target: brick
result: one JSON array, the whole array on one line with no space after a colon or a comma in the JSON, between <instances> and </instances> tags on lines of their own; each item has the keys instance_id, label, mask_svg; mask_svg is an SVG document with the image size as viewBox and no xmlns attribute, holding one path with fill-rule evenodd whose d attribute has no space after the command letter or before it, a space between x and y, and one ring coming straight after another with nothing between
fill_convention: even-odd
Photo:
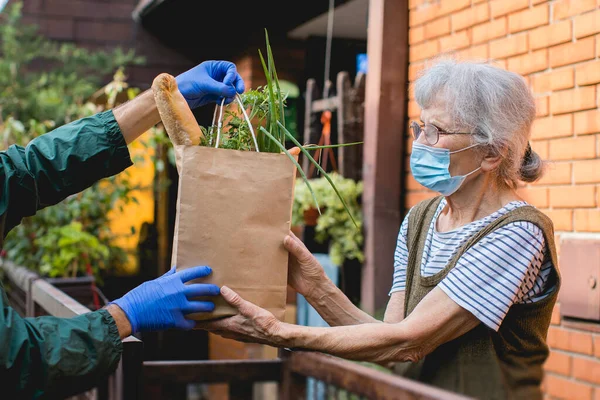
<instances>
[{"instance_id":1,"label":"brick","mask_svg":"<svg viewBox=\"0 0 600 400\"><path fill-rule=\"evenodd\" d=\"M570 399L575 400L591 400L592 398L593 387L589 385L552 375L545 376L546 393L555 397L566 400Z\"/></svg>"},{"instance_id":2,"label":"brick","mask_svg":"<svg viewBox=\"0 0 600 400\"><path fill-rule=\"evenodd\" d=\"M568 89L574 87L575 82L574 73L574 68L570 67L556 70L546 73L538 74L533 77L533 89L535 93L542 93L564 89Z\"/></svg>"},{"instance_id":3,"label":"brick","mask_svg":"<svg viewBox=\"0 0 600 400\"><path fill-rule=\"evenodd\" d=\"M565 115L552 117L538 118L534 121L532 128L532 134L531 138L534 140L571 136L573 129L573 118L571 114Z\"/></svg>"},{"instance_id":4,"label":"brick","mask_svg":"<svg viewBox=\"0 0 600 400\"><path fill-rule=\"evenodd\" d=\"M433 197L436 196L436 193L431 191L426 191L428 192L411 192L407 193L406 198L406 207L410 208L422 201Z\"/></svg>"},{"instance_id":5,"label":"brick","mask_svg":"<svg viewBox=\"0 0 600 400\"><path fill-rule=\"evenodd\" d=\"M595 187L592 185L581 185L577 186L554 186L549 188L550 205L554 208L575 208L579 207L583 208L590 207L595 207L596 203L595 194Z\"/></svg>"},{"instance_id":6,"label":"brick","mask_svg":"<svg viewBox=\"0 0 600 400\"><path fill-rule=\"evenodd\" d=\"M409 66L408 73L408 80L412 82L416 80L420 71L422 71L424 67L424 63L415 63L411 62Z\"/></svg>"},{"instance_id":7,"label":"brick","mask_svg":"<svg viewBox=\"0 0 600 400\"><path fill-rule=\"evenodd\" d=\"M440 43L440 51L443 52L461 49L465 48L469 46L471 41L470 34L469 30L464 30L448 36L443 37L439 39Z\"/></svg>"},{"instance_id":8,"label":"brick","mask_svg":"<svg viewBox=\"0 0 600 400\"><path fill-rule=\"evenodd\" d=\"M550 1L548 0L532 0L532 5L536 5L542 3Z\"/></svg>"},{"instance_id":9,"label":"brick","mask_svg":"<svg viewBox=\"0 0 600 400\"><path fill-rule=\"evenodd\" d=\"M552 93L550 101L550 110L552 114L558 114L595 108L596 106L596 86L585 86L580 88L556 92Z\"/></svg>"},{"instance_id":10,"label":"brick","mask_svg":"<svg viewBox=\"0 0 600 400\"><path fill-rule=\"evenodd\" d=\"M536 184L543 185L570 184L572 181L572 167L570 162L549 162L544 175Z\"/></svg>"},{"instance_id":11,"label":"brick","mask_svg":"<svg viewBox=\"0 0 600 400\"><path fill-rule=\"evenodd\" d=\"M411 27L419 25L434 19L438 17L439 4L426 3L421 7L416 10L409 11L409 26Z\"/></svg>"},{"instance_id":12,"label":"brick","mask_svg":"<svg viewBox=\"0 0 600 400\"><path fill-rule=\"evenodd\" d=\"M575 184L592 183L600 183L600 159L596 159L594 160L584 160L575 162L573 166L573 172Z\"/></svg>"},{"instance_id":13,"label":"brick","mask_svg":"<svg viewBox=\"0 0 600 400\"><path fill-rule=\"evenodd\" d=\"M439 46L438 41L429 41L421 44L415 45L410 47L410 61L412 62L426 59L431 57L435 55L439 52Z\"/></svg>"},{"instance_id":14,"label":"brick","mask_svg":"<svg viewBox=\"0 0 600 400\"><path fill-rule=\"evenodd\" d=\"M556 325L560 324L561 316L560 305L559 301L554 305L551 318L551 324ZM569 212L572 210L558 210L561 212Z\"/></svg>"},{"instance_id":15,"label":"brick","mask_svg":"<svg viewBox=\"0 0 600 400\"><path fill-rule=\"evenodd\" d=\"M542 96L544 97L539 97L535 98L536 108L536 116L539 117L547 116L549 113L549 96Z\"/></svg>"},{"instance_id":16,"label":"brick","mask_svg":"<svg viewBox=\"0 0 600 400\"><path fill-rule=\"evenodd\" d=\"M574 227L575 231L580 232L600 232L600 210L596 209L576 209L574 216Z\"/></svg>"},{"instance_id":17,"label":"brick","mask_svg":"<svg viewBox=\"0 0 600 400\"><path fill-rule=\"evenodd\" d=\"M78 18L105 19L120 20L131 25L131 14L135 7L135 3L127 4L123 2L100 3L96 2L71 0L44 0L44 13L48 16L71 17Z\"/></svg>"},{"instance_id":18,"label":"brick","mask_svg":"<svg viewBox=\"0 0 600 400\"><path fill-rule=\"evenodd\" d=\"M524 9L529 7L529 0L494 0L490 2L491 14L494 19L500 16Z\"/></svg>"},{"instance_id":19,"label":"brick","mask_svg":"<svg viewBox=\"0 0 600 400\"><path fill-rule=\"evenodd\" d=\"M75 38L78 40L82 40L114 42L129 42L132 38L134 25L130 23L120 22L111 22L79 21L75 21Z\"/></svg>"},{"instance_id":20,"label":"brick","mask_svg":"<svg viewBox=\"0 0 600 400\"><path fill-rule=\"evenodd\" d=\"M487 43L479 45L473 46L466 49L462 50L457 53L457 57L462 60L487 60L489 57L489 47Z\"/></svg>"},{"instance_id":21,"label":"brick","mask_svg":"<svg viewBox=\"0 0 600 400\"><path fill-rule=\"evenodd\" d=\"M565 209L555 209L553 210L546 210L542 211L553 220L554 227L556 231L573 231L573 210ZM551 324L560 324L560 314L556 310L556 306L552 316Z\"/></svg>"},{"instance_id":22,"label":"brick","mask_svg":"<svg viewBox=\"0 0 600 400\"><path fill-rule=\"evenodd\" d=\"M598 360L586 359L578 357L573 357L573 376L577 379L591 383L600 384L600 361Z\"/></svg>"},{"instance_id":23,"label":"brick","mask_svg":"<svg viewBox=\"0 0 600 400\"><path fill-rule=\"evenodd\" d=\"M518 195L531 204L537 207L542 208L547 208L549 205L548 192L548 188L534 187L525 187L517 190Z\"/></svg>"},{"instance_id":24,"label":"brick","mask_svg":"<svg viewBox=\"0 0 600 400\"><path fill-rule=\"evenodd\" d=\"M425 0L409 0L409 9L411 9L415 8L420 5L425 3L427 1Z\"/></svg>"},{"instance_id":25,"label":"brick","mask_svg":"<svg viewBox=\"0 0 600 400\"><path fill-rule=\"evenodd\" d=\"M533 8L509 15L509 19L508 24L510 33L514 33L534 28L540 26L545 25L549 23L549 4L544 4Z\"/></svg>"},{"instance_id":26,"label":"brick","mask_svg":"<svg viewBox=\"0 0 600 400\"><path fill-rule=\"evenodd\" d=\"M437 19L428 23L424 27L424 37L426 40L434 38L448 34L451 30L450 25L450 17L445 17L443 18Z\"/></svg>"},{"instance_id":27,"label":"brick","mask_svg":"<svg viewBox=\"0 0 600 400\"><path fill-rule=\"evenodd\" d=\"M541 49L528 54L509 58L507 66L509 70L524 75L536 72L542 71L548 68L548 49Z\"/></svg>"},{"instance_id":28,"label":"brick","mask_svg":"<svg viewBox=\"0 0 600 400\"><path fill-rule=\"evenodd\" d=\"M74 36L74 20L70 19L56 18L48 17L43 18L42 31L49 39L64 40L73 40Z\"/></svg>"},{"instance_id":29,"label":"brick","mask_svg":"<svg viewBox=\"0 0 600 400\"><path fill-rule=\"evenodd\" d=\"M600 358L600 335L596 335L595 337L594 335L594 353L595 357Z\"/></svg>"},{"instance_id":30,"label":"brick","mask_svg":"<svg viewBox=\"0 0 600 400\"><path fill-rule=\"evenodd\" d=\"M591 38L587 38L580 41L563 44L550 48L549 52L550 56L550 66L553 67L561 66L595 58L595 44L594 39L592 36Z\"/></svg>"},{"instance_id":31,"label":"brick","mask_svg":"<svg viewBox=\"0 0 600 400\"><path fill-rule=\"evenodd\" d=\"M588 355L592 355L592 338L591 334L576 331L572 331L553 326L549 328L547 340L549 347Z\"/></svg>"},{"instance_id":32,"label":"brick","mask_svg":"<svg viewBox=\"0 0 600 400\"><path fill-rule=\"evenodd\" d=\"M421 110L416 101L412 100L408 102L408 117L411 118L418 118L420 115Z\"/></svg>"},{"instance_id":33,"label":"brick","mask_svg":"<svg viewBox=\"0 0 600 400\"><path fill-rule=\"evenodd\" d=\"M547 140L542 140L540 141L531 141L532 150L538 154L541 158L545 160L549 158L549 141Z\"/></svg>"},{"instance_id":34,"label":"brick","mask_svg":"<svg viewBox=\"0 0 600 400\"><path fill-rule=\"evenodd\" d=\"M591 110L587 111L579 112L572 115L574 116L573 129L574 133L578 135L583 135L587 134L600 132L600 110Z\"/></svg>"},{"instance_id":35,"label":"brick","mask_svg":"<svg viewBox=\"0 0 600 400\"><path fill-rule=\"evenodd\" d=\"M575 72L577 85L581 86L593 84L600 83L600 61L592 61L587 63L583 64L577 66Z\"/></svg>"},{"instance_id":36,"label":"brick","mask_svg":"<svg viewBox=\"0 0 600 400\"><path fill-rule=\"evenodd\" d=\"M490 18L489 4L485 3L464 10L453 14L451 17L451 21L452 29L456 31L463 29L488 21Z\"/></svg>"},{"instance_id":37,"label":"brick","mask_svg":"<svg viewBox=\"0 0 600 400\"><path fill-rule=\"evenodd\" d=\"M581 137L558 139L549 141L549 159L554 160L590 159L595 158L595 140L594 136L583 136Z\"/></svg>"},{"instance_id":38,"label":"brick","mask_svg":"<svg viewBox=\"0 0 600 400\"><path fill-rule=\"evenodd\" d=\"M490 57L495 59L499 59L517 55L527 53L528 51L528 38L527 34L522 34L518 35L514 35L506 38L499 39L491 42L490 41L489 48Z\"/></svg>"},{"instance_id":39,"label":"brick","mask_svg":"<svg viewBox=\"0 0 600 400\"><path fill-rule=\"evenodd\" d=\"M554 3L553 6L553 14L554 20L558 20L570 17L594 9L596 6L596 0L562 0Z\"/></svg>"},{"instance_id":40,"label":"brick","mask_svg":"<svg viewBox=\"0 0 600 400\"><path fill-rule=\"evenodd\" d=\"M571 41L572 37L572 20L567 20L559 22L550 25L537 28L529 32L529 45L532 50L548 47Z\"/></svg>"},{"instance_id":41,"label":"brick","mask_svg":"<svg viewBox=\"0 0 600 400\"><path fill-rule=\"evenodd\" d=\"M416 191L414 190L422 191L426 189L419 183L414 179L413 175L409 173L410 174L406 174L406 181L405 179L406 190L411 191Z\"/></svg>"},{"instance_id":42,"label":"brick","mask_svg":"<svg viewBox=\"0 0 600 400\"><path fill-rule=\"evenodd\" d=\"M579 39L583 37L592 35L600 32L600 10L588 13L574 17L573 21L574 25L574 36Z\"/></svg>"},{"instance_id":43,"label":"brick","mask_svg":"<svg viewBox=\"0 0 600 400\"><path fill-rule=\"evenodd\" d=\"M28 0L24 2L23 3L23 8L22 10L23 14L37 13L41 13L43 9L43 0Z\"/></svg>"},{"instance_id":44,"label":"brick","mask_svg":"<svg viewBox=\"0 0 600 400\"><path fill-rule=\"evenodd\" d=\"M472 29L473 44L476 44L488 41L492 39L507 35L508 31L507 22L507 17L502 17L493 21L475 26Z\"/></svg>"},{"instance_id":45,"label":"brick","mask_svg":"<svg viewBox=\"0 0 600 400\"><path fill-rule=\"evenodd\" d=\"M471 6L471 0L441 0L440 6L438 10L438 15L444 15L453 13L461 10Z\"/></svg>"},{"instance_id":46,"label":"brick","mask_svg":"<svg viewBox=\"0 0 600 400\"><path fill-rule=\"evenodd\" d=\"M418 27L410 28L409 31L409 44L412 45L418 43L419 43L425 40L425 28L424 26L420 26Z\"/></svg>"},{"instance_id":47,"label":"brick","mask_svg":"<svg viewBox=\"0 0 600 400\"><path fill-rule=\"evenodd\" d=\"M561 352L555 351L551 351L547 360L544 366L544 370L548 371L563 375L568 376L570 375L571 367L571 361L572 357L569 355Z\"/></svg>"}]
</instances>

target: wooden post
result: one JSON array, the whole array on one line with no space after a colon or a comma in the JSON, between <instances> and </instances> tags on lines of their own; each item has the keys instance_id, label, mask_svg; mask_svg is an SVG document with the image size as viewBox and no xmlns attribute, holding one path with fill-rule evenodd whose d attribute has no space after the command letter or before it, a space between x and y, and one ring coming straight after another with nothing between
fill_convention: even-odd
<instances>
[{"instance_id":1,"label":"wooden post","mask_svg":"<svg viewBox=\"0 0 600 400\"><path fill-rule=\"evenodd\" d=\"M368 67L366 82L365 105L364 157L363 176L364 184L363 205L365 232L365 251L366 261L364 265L361 293L361 300L366 311L373 313L386 305L393 274L393 256L402 213L402 190L404 158L404 143L407 94L408 40L408 2L396 0L369 0L368 39L367 43Z\"/></svg>"}]
</instances>

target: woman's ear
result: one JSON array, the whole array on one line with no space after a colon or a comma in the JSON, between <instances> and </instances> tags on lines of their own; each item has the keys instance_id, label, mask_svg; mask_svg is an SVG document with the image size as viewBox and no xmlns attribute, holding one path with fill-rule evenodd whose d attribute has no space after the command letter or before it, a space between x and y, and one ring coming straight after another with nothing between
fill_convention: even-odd
<instances>
[{"instance_id":1,"label":"woman's ear","mask_svg":"<svg viewBox=\"0 0 600 400\"><path fill-rule=\"evenodd\" d=\"M481 165L481 169L486 172L489 172L495 170L499 167L501 163L503 158L502 156L498 154L494 154L490 152L483 159Z\"/></svg>"}]
</instances>

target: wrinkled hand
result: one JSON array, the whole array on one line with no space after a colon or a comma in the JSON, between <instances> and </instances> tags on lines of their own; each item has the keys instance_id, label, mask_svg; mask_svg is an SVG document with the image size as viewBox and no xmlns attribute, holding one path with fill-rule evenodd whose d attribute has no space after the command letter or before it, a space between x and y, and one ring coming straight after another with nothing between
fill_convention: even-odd
<instances>
[{"instance_id":1,"label":"wrinkled hand","mask_svg":"<svg viewBox=\"0 0 600 400\"><path fill-rule=\"evenodd\" d=\"M191 109L196 108L211 103L220 102L223 97L226 105L233 101L236 93L243 93L245 89L243 80L239 74L234 63L227 61L205 61L193 68L177 76L176 79L179 90L186 100Z\"/></svg>"},{"instance_id":2,"label":"wrinkled hand","mask_svg":"<svg viewBox=\"0 0 600 400\"><path fill-rule=\"evenodd\" d=\"M328 279L322 267L310 251L306 247L303 242L290 231L289 235L284 240L284 246L289 251L288 268L288 284L304 297L309 297L316 287Z\"/></svg>"},{"instance_id":3,"label":"wrinkled hand","mask_svg":"<svg viewBox=\"0 0 600 400\"><path fill-rule=\"evenodd\" d=\"M241 298L237 293L225 286L221 287L221 295L231 306L237 309L238 313L237 315L214 321L200 322L196 325L196 329L203 329L228 339L232 339L244 342L252 342L279 347L285 346L285 341L281 335L283 323L274 317L272 313L253 304Z\"/></svg>"},{"instance_id":4,"label":"wrinkled hand","mask_svg":"<svg viewBox=\"0 0 600 400\"><path fill-rule=\"evenodd\" d=\"M131 325L133 332L153 331L174 328L190 330L195 326L195 321L185 319L185 315L191 313L210 312L214 310L214 303L209 301L189 300L202 296L215 296L219 294L219 287L212 284L195 283L186 285L185 283L192 280L208 276L213 271L208 266L200 266L183 270L178 272L173 268L157 279L143 283L120 298L110 303L118 305L126 315Z\"/></svg>"}]
</instances>

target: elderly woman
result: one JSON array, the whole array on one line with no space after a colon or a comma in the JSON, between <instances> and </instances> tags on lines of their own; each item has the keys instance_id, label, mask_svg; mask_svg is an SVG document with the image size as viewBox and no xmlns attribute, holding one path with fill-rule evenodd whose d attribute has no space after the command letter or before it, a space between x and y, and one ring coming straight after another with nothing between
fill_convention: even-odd
<instances>
[{"instance_id":1,"label":"elderly woman","mask_svg":"<svg viewBox=\"0 0 600 400\"><path fill-rule=\"evenodd\" d=\"M422 185L442 195L420 203L411 209L401 225L394 258L395 266L389 301L383 322L358 309L325 275L322 268L300 240L291 234L283 242L290 253L289 284L305 297L332 327L322 328L298 326L280 322L268 312L242 299L228 288L222 287L222 296L240 311L237 316L199 326L226 337L284 347L310 349L349 359L382 363L395 362L395 371L423 382L479 398L494 399L516 398L541 399L542 366L548 355L546 337L560 282L551 220L520 198L515 191L520 181L533 182L543 174L543 163L529 144L531 126L535 116L535 103L521 76L488 64L442 60L425 70L415 83L415 97L421 109L421 122L410 123L414 139L410 163L413 176Z\"/></svg>"}]
</instances>

